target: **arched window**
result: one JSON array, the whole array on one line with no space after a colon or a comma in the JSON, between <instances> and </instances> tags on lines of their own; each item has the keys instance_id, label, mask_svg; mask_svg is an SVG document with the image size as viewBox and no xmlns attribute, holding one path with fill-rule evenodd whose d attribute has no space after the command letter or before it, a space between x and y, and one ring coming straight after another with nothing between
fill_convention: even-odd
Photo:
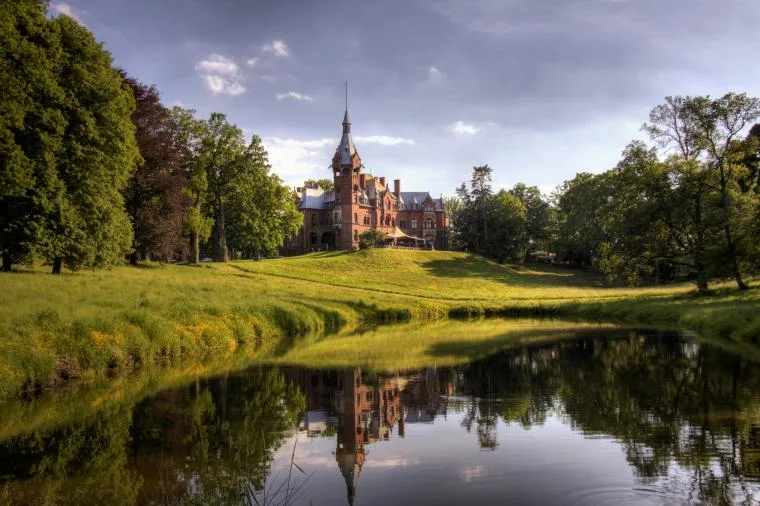
<instances>
[{"instance_id":1,"label":"arched window","mask_svg":"<svg viewBox=\"0 0 760 506\"><path fill-rule=\"evenodd\" d=\"M312 226L316 226L317 224L317 217L316 213L312 213L311 218L311 222Z\"/></svg>"},{"instance_id":2,"label":"arched window","mask_svg":"<svg viewBox=\"0 0 760 506\"><path fill-rule=\"evenodd\" d=\"M358 231L356 230L354 230L353 237L353 241L356 242L358 241Z\"/></svg>"},{"instance_id":3,"label":"arched window","mask_svg":"<svg viewBox=\"0 0 760 506\"><path fill-rule=\"evenodd\" d=\"M315 233L311 233L311 244L316 244L317 242L317 234Z\"/></svg>"},{"instance_id":4,"label":"arched window","mask_svg":"<svg viewBox=\"0 0 760 506\"><path fill-rule=\"evenodd\" d=\"M358 214L356 213L354 213L354 217L353 222L357 224L358 224Z\"/></svg>"},{"instance_id":5,"label":"arched window","mask_svg":"<svg viewBox=\"0 0 760 506\"><path fill-rule=\"evenodd\" d=\"M433 228L433 220L430 218L426 218L424 222L424 228L429 229Z\"/></svg>"}]
</instances>

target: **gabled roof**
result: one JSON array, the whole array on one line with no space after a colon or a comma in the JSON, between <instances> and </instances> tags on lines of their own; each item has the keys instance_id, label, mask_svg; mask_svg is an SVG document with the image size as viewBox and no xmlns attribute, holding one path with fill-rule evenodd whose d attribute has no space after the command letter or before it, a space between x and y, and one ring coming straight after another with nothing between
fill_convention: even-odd
<instances>
[{"instance_id":1,"label":"gabled roof","mask_svg":"<svg viewBox=\"0 0 760 506\"><path fill-rule=\"evenodd\" d=\"M326 191L320 188L304 188L301 195L299 204L301 209L327 209L326 203L334 201L334 191Z\"/></svg>"},{"instance_id":2,"label":"gabled roof","mask_svg":"<svg viewBox=\"0 0 760 506\"><path fill-rule=\"evenodd\" d=\"M433 199L428 192L401 192L400 196L403 201L405 206L405 210L418 210L422 209L423 204L429 197L434 203L436 211L443 211L443 207L441 199Z\"/></svg>"}]
</instances>

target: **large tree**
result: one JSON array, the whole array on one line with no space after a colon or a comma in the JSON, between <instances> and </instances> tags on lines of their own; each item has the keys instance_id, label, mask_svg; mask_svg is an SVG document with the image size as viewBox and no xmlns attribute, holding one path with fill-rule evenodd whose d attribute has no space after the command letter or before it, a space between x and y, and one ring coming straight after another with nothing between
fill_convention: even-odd
<instances>
[{"instance_id":1,"label":"large tree","mask_svg":"<svg viewBox=\"0 0 760 506\"><path fill-rule=\"evenodd\" d=\"M175 119L170 110L162 104L156 87L142 84L126 75L125 80L133 92L136 102L136 109L132 116L136 129L136 140L142 156L142 161L124 191L127 210L132 220L134 231L133 249L129 261L134 265L140 259L154 258L166 261L170 260L179 244L182 221L188 199L183 191L187 183L187 177L183 165L187 147L183 144L186 140L182 129L175 126Z\"/></svg>"},{"instance_id":2,"label":"large tree","mask_svg":"<svg viewBox=\"0 0 760 506\"><path fill-rule=\"evenodd\" d=\"M230 247L238 251L244 256L259 259L261 255L274 253L284 242L285 238L297 233L303 221L302 213L298 211L293 192L284 185L277 175L270 173L271 169L266 151L259 136L254 136L237 166L237 171L230 190L227 215Z\"/></svg>"},{"instance_id":3,"label":"large tree","mask_svg":"<svg viewBox=\"0 0 760 506\"><path fill-rule=\"evenodd\" d=\"M58 184L55 163L65 123L60 107L64 92L58 82L56 73L61 55L60 34L45 17L47 2L40 0L20 0L12 2L2 2L0 9L0 32L2 36L0 47L0 159L0 251L2 255L2 270L10 272L12 264L29 259L43 225L43 218Z\"/></svg>"},{"instance_id":4,"label":"large tree","mask_svg":"<svg viewBox=\"0 0 760 506\"><path fill-rule=\"evenodd\" d=\"M738 227L736 217L743 215L736 205L740 202L736 195L739 184L737 171L732 159L732 148L742 132L760 117L760 100L745 94L729 93L717 99L708 96L686 97L667 97L665 103L656 107L650 115L650 124L644 125L645 130L666 149L676 147L681 157L701 161L712 173L710 184L716 188L720 197L717 203L720 214L724 248L723 260L740 289L746 289L740 259L743 253L740 249L741 240L737 239Z\"/></svg>"},{"instance_id":5,"label":"large tree","mask_svg":"<svg viewBox=\"0 0 760 506\"><path fill-rule=\"evenodd\" d=\"M132 229L121 192L131 176L140 158L134 136L135 128L130 119L135 107L133 95L113 65L110 54L98 43L90 32L66 15L50 21L60 36L62 52L57 74L58 83L65 91L61 112L66 122L56 162L57 183L45 219L45 230L39 244L42 255L53 263L53 273L60 273L62 264L71 269L115 265L122 262L132 245Z\"/></svg>"}]
</instances>

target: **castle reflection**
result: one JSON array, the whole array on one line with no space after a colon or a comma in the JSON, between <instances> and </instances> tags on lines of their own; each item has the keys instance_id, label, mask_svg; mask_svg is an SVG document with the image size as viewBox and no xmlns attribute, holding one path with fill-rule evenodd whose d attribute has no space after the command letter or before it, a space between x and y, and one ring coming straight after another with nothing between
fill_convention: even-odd
<instances>
[{"instance_id":1,"label":"castle reflection","mask_svg":"<svg viewBox=\"0 0 760 506\"><path fill-rule=\"evenodd\" d=\"M336 436L335 459L346 483L349 504L353 504L356 497L359 476L368 454L365 446L372 443L391 440L395 429L397 437L404 437L406 424L423 423L432 423L437 416L446 416L448 400L455 390L453 369L428 368L408 373L382 374L366 374L359 368L340 371L325 370L287 369L284 374L299 386L306 399L306 408L299 424L299 431L310 437L323 437Z\"/></svg>"}]
</instances>

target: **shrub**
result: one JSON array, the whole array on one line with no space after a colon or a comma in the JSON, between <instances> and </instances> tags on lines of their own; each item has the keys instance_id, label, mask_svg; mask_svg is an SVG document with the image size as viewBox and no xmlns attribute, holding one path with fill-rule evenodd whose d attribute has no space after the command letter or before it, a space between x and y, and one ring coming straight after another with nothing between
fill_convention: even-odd
<instances>
[{"instance_id":1,"label":"shrub","mask_svg":"<svg viewBox=\"0 0 760 506\"><path fill-rule=\"evenodd\" d=\"M375 244L385 236L382 233L375 229L374 229L363 232L363 233L359 235L359 249L367 249L375 246Z\"/></svg>"}]
</instances>

